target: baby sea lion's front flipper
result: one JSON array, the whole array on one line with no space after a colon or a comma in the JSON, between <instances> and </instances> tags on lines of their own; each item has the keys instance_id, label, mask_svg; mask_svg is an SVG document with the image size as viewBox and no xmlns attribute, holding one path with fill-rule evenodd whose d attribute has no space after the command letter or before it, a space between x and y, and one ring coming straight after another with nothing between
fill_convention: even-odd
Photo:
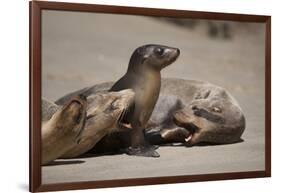
<instances>
[{"instance_id":1,"label":"baby sea lion's front flipper","mask_svg":"<svg viewBox=\"0 0 281 193\"><path fill-rule=\"evenodd\" d=\"M149 140L144 137L145 135L146 134L142 131L144 130L140 130L140 127L136 127L134 131L133 129L131 133L130 132L131 138L131 146L125 149L125 153L129 155L141 156L146 157L160 157L159 153L155 150L160 146L152 145L151 145Z\"/></svg>"},{"instance_id":2,"label":"baby sea lion's front flipper","mask_svg":"<svg viewBox=\"0 0 281 193\"><path fill-rule=\"evenodd\" d=\"M158 147L159 146L154 146L149 143L146 139L145 137L145 133L143 125L144 125L142 119L139 121L133 121L132 124L132 131L130 134L131 145L127 148L126 147L125 153L129 155L141 156L146 157L160 157L160 155L155 151ZM143 116L138 116L141 117Z\"/></svg>"},{"instance_id":3,"label":"baby sea lion's front flipper","mask_svg":"<svg viewBox=\"0 0 281 193\"><path fill-rule=\"evenodd\" d=\"M160 154L156 151L155 150L160 146L150 145L144 145L146 146L133 147L129 147L125 149L125 152L129 155L141 156L146 157L160 157Z\"/></svg>"}]
</instances>

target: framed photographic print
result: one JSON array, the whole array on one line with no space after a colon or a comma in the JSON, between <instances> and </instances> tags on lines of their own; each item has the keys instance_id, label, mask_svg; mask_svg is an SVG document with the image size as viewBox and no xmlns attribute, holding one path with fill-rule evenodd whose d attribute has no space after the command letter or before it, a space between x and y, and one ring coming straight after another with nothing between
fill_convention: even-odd
<instances>
[{"instance_id":1,"label":"framed photographic print","mask_svg":"<svg viewBox=\"0 0 281 193\"><path fill-rule=\"evenodd\" d=\"M129 7L38 1L30 1L30 8L30 192L141 185L265 177L271 177L271 16L253 15Z\"/></svg>"}]
</instances>

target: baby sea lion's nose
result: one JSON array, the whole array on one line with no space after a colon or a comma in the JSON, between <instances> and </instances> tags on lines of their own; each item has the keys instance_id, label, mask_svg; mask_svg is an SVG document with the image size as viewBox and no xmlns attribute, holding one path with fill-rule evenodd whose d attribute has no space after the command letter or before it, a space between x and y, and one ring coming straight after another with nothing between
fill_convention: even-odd
<instances>
[{"instance_id":1,"label":"baby sea lion's nose","mask_svg":"<svg viewBox=\"0 0 281 193\"><path fill-rule=\"evenodd\" d=\"M180 51L177 47L176 51L179 56L180 52Z\"/></svg>"}]
</instances>

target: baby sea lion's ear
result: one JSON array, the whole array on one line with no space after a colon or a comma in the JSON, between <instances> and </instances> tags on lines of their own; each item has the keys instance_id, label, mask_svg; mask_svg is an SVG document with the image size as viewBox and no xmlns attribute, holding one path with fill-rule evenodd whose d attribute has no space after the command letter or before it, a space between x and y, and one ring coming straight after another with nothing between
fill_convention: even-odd
<instances>
[{"instance_id":1,"label":"baby sea lion's ear","mask_svg":"<svg viewBox=\"0 0 281 193\"><path fill-rule=\"evenodd\" d=\"M147 58L148 56L146 49L147 48L141 47L137 49L138 56L139 55Z\"/></svg>"},{"instance_id":2,"label":"baby sea lion's ear","mask_svg":"<svg viewBox=\"0 0 281 193\"><path fill-rule=\"evenodd\" d=\"M136 52L140 61L141 64L145 62L145 61L149 56L149 54L147 53L145 48L143 47L141 47L137 49Z\"/></svg>"},{"instance_id":3,"label":"baby sea lion's ear","mask_svg":"<svg viewBox=\"0 0 281 193\"><path fill-rule=\"evenodd\" d=\"M137 47L136 53L137 51L138 55L143 55L145 53L143 47L139 47L138 49Z\"/></svg>"},{"instance_id":4,"label":"baby sea lion's ear","mask_svg":"<svg viewBox=\"0 0 281 193\"><path fill-rule=\"evenodd\" d=\"M148 54L144 54L141 58L141 62L139 63L143 64L149 56Z\"/></svg>"}]
</instances>

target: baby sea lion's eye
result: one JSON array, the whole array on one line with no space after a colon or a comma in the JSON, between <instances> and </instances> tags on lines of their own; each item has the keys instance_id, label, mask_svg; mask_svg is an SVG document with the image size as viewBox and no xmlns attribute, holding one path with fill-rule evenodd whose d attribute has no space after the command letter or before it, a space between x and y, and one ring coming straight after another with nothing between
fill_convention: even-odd
<instances>
[{"instance_id":1,"label":"baby sea lion's eye","mask_svg":"<svg viewBox=\"0 0 281 193\"><path fill-rule=\"evenodd\" d=\"M221 113L221 109L218 107L214 107L213 106L212 111L219 113Z\"/></svg>"},{"instance_id":2,"label":"baby sea lion's eye","mask_svg":"<svg viewBox=\"0 0 281 193\"><path fill-rule=\"evenodd\" d=\"M162 56L164 52L164 49L159 47L155 49L155 53L160 56Z\"/></svg>"}]
</instances>

